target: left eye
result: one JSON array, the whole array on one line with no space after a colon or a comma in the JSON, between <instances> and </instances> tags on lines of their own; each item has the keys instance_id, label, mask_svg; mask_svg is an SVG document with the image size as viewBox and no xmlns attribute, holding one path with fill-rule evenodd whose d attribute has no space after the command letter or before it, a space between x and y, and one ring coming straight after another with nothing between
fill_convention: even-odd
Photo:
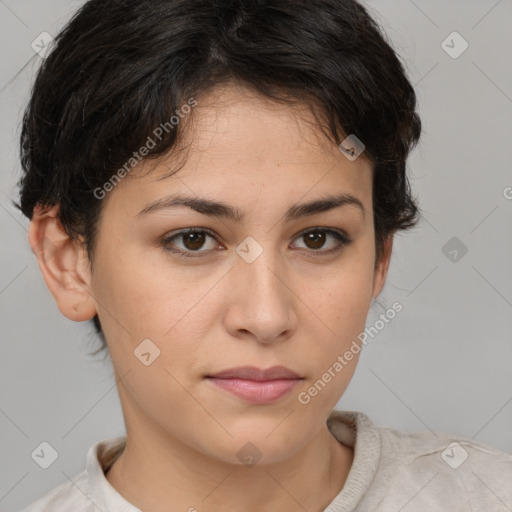
<instances>
[{"instance_id":1,"label":"left eye","mask_svg":"<svg viewBox=\"0 0 512 512\"><path fill-rule=\"evenodd\" d=\"M326 254L335 252L345 246L350 244L352 242L345 235L338 231L327 229L317 228L300 234L298 238L303 238L310 245L305 248L308 249ZM318 251L325 243L326 239L330 236L334 240L334 244L330 249L326 249L322 251Z\"/></svg>"},{"instance_id":2,"label":"left eye","mask_svg":"<svg viewBox=\"0 0 512 512\"><path fill-rule=\"evenodd\" d=\"M219 246L213 233L205 229L192 228L173 235L162 240L162 244L165 249L173 253L177 253L181 256L192 257L201 255L193 253L206 253ZM320 228L317 228L300 233L297 239L303 239L306 243L305 249L321 254L328 254L341 250L344 246L348 245L352 242L341 232L329 229ZM325 244L329 237L334 240L331 248L320 250ZM204 247L205 241L209 238L212 240L210 249L200 250ZM176 238L183 243L181 249L174 241Z\"/></svg>"}]
</instances>

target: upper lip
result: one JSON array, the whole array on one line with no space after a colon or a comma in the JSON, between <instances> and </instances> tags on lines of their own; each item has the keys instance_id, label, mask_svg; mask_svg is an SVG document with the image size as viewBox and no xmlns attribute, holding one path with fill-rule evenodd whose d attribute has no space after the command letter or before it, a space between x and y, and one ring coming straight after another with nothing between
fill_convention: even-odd
<instances>
[{"instance_id":1,"label":"upper lip","mask_svg":"<svg viewBox=\"0 0 512 512\"><path fill-rule=\"evenodd\" d=\"M232 378L257 381L264 381L280 379L298 379L302 378L298 374L283 366L274 366L265 370L260 369L252 366L246 366L242 367L239 367L227 369L207 377L222 378L227 379Z\"/></svg>"}]
</instances>

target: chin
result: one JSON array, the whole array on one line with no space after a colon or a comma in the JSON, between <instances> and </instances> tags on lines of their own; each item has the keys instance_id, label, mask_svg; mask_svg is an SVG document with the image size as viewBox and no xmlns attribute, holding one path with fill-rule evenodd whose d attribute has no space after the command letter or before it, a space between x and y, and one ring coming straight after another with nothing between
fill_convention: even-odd
<instances>
[{"instance_id":1,"label":"chin","mask_svg":"<svg viewBox=\"0 0 512 512\"><path fill-rule=\"evenodd\" d=\"M282 419L286 416L285 412L278 421L253 422L250 427L237 431L227 427L227 429L232 436L220 434L215 443L210 436L203 452L209 456L229 464L250 466L255 465L268 465L282 462L287 460L303 447L310 439L305 432L298 432L295 424L290 423L285 427Z\"/></svg>"}]
</instances>

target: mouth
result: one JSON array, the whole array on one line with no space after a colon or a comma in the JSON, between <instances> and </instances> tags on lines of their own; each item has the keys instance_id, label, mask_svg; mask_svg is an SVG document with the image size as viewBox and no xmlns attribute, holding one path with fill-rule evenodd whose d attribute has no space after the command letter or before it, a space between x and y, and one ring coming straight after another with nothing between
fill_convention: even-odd
<instances>
[{"instance_id":1,"label":"mouth","mask_svg":"<svg viewBox=\"0 0 512 512\"><path fill-rule=\"evenodd\" d=\"M264 370L255 367L245 366L222 371L212 375L208 375L207 379L217 387L237 396L247 402L254 404L266 404L274 402L290 392L298 383L304 379L295 372L283 366L277 366Z\"/></svg>"}]
</instances>

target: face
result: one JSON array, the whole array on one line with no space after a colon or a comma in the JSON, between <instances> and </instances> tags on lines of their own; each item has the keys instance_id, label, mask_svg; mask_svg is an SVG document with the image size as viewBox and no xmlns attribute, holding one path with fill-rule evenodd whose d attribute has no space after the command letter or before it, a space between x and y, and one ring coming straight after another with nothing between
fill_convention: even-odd
<instances>
[{"instance_id":1,"label":"face","mask_svg":"<svg viewBox=\"0 0 512 512\"><path fill-rule=\"evenodd\" d=\"M352 348L353 358L342 365L337 357L344 355L363 330L371 299L379 294L386 272L375 265L371 164L362 156L351 162L321 132L305 109L278 105L232 84L197 98L198 102L188 120L186 135L189 146L185 165L173 176L162 178L174 166L172 157L143 165L146 172L127 176L103 200L94 266L88 285L107 340L115 370L122 381L118 383L127 429L156 432L172 441L219 460L240 464L237 452L249 441L258 448L264 463L285 460L316 435L351 380L359 354ZM239 379L211 379L224 370L247 366L263 370L282 365L299 377L250 384ZM176 196L221 203L222 207L165 206L165 202ZM299 208L303 205L340 196L343 200L331 208Z\"/></svg>"}]
</instances>

